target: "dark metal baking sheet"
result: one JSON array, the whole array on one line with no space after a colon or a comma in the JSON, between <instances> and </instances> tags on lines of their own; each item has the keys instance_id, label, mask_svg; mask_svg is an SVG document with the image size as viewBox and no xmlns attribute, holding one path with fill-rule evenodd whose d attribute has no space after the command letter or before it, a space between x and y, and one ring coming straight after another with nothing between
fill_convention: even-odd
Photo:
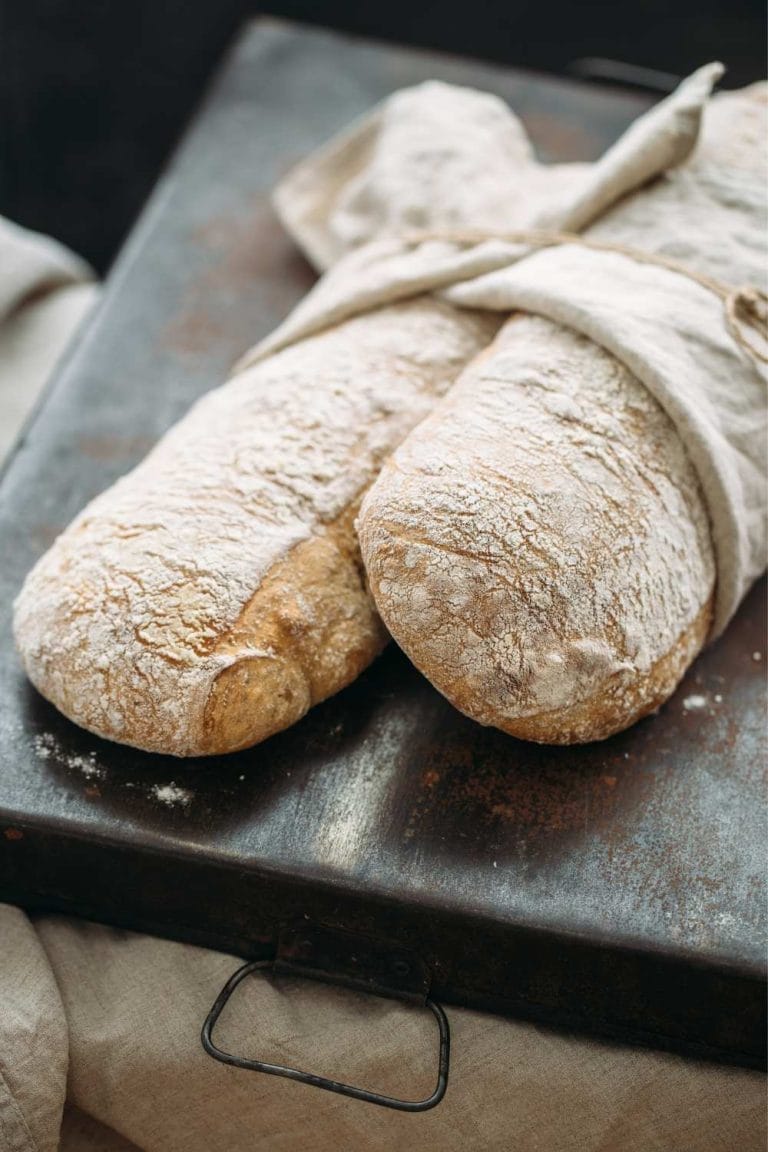
<instances>
[{"instance_id":1,"label":"dark metal baking sheet","mask_svg":"<svg viewBox=\"0 0 768 1152\"><path fill-rule=\"evenodd\" d=\"M111 275L101 306L61 368L0 484L0 896L35 909L55 909L255 956L270 952L278 925L302 916L380 937L419 952L433 971L433 994L438 998L748 1064L761 1062L764 1036L765 844L763 682L764 592L755 590L723 640L704 655L660 715L605 743L580 749L539 748L478 727L458 714L392 648L353 686L291 730L246 753L196 764L150 756L98 740L65 721L26 684L12 650L9 624L12 599L30 565L87 500L132 465L195 397L220 380L235 357L278 322L312 282L312 274L272 216L267 194L286 167L396 87L433 76L497 91L523 116L543 156L560 159L595 157L644 108L646 99L260 20L245 30Z\"/></svg>"}]
</instances>

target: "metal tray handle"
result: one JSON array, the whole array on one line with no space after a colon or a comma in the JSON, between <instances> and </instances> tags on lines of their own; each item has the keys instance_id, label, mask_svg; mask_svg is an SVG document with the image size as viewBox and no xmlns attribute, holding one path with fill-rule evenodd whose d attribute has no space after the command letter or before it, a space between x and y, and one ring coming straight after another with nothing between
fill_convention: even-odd
<instances>
[{"instance_id":1,"label":"metal tray handle","mask_svg":"<svg viewBox=\"0 0 768 1152\"><path fill-rule=\"evenodd\" d=\"M248 976L255 971L273 967L272 960L249 961L237 969L222 988L203 1025L201 1037L203 1047L208 1054L215 1059L238 1068L279 1076L369 1103L406 1112L423 1112L435 1107L443 1098L447 1089L450 1054L450 1033L448 1020L442 1006L427 997L424 1002L437 1019L439 1030L439 1054L437 1083L431 1095L423 1100L411 1101L381 1094L301 1070L234 1055L223 1050L214 1043L212 1035L215 1024L236 988Z\"/></svg>"}]
</instances>

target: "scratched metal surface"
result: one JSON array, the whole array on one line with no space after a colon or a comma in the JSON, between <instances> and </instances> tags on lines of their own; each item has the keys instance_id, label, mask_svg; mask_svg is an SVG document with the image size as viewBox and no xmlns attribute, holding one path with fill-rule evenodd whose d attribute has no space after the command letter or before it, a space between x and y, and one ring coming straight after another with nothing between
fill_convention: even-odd
<instances>
[{"instance_id":1,"label":"scratched metal surface","mask_svg":"<svg viewBox=\"0 0 768 1152\"><path fill-rule=\"evenodd\" d=\"M396 87L433 76L496 90L523 115L542 156L559 159L594 158L647 103L641 98L262 21L247 28L158 188L110 279L102 305L60 371L0 484L0 896L40 909L53 908L254 955L270 949L278 922L304 915L392 939L419 950L433 970L433 992L448 1000L748 1063L759 1061L762 1044L765 844L763 682L764 592L754 592L724 639L702 658L662 714L604 744L573 750L538 748L476 726L454 711L391 649L357 684L260 748L201 766L142 754L100 741L67 723L25 683L13 654L9 626L11 601L30 565L85 501L130 467L198 394L218 382L239 353L278 322L312 282L312 273L278 227L269 207L268 192L287 166Z\"/></svg>"}]
</instances>

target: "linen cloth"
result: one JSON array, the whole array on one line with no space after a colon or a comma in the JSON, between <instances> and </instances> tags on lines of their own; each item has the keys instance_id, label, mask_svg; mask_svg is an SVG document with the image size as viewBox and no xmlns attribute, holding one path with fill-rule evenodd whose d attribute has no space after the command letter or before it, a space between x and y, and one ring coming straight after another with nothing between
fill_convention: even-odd
<instances>
[{"instance_id":1,"label":"linen cloth","mask_svg":"<svg viewBox=\"0 0 768 1152\"><path fill-rule=\"evenodd\" d=\"M212 1001L239 961L218 953L73 920L49 917L32 924L20 910L0 905L0 1149L16 1152L123 1152L134 1147L147 1152L304 1152L393 1152L410 1147L425 1152L711 1152L762 1152L765 1145L763 1076L759 1073L693 1062L675 1056L608 1045L478 1013L449 1008L453 1045L451 1076L446 1100L433 1112L409 1116L216 1063L202 1052L198 1031ZM436 1038L432 1018L390 1002L304 982L271 984L257 977L241 986L215 1037L224 1046L242 1053L288 1061L381 1090L415 1096L432 1090L436 1070ZM65 1092L69 1103L61 1136Z\"/></svg>"},{"instance_id":2,"label":"linen cloth","mask_svg":"<svg viewBox=\"0 0 768 1152\"><path fill-rule=\"evenodd\" d=\"M453 1041L451 1080L445 1101L429 1114L409 1116L215 1063L201 1051L199 1028L217 992L240 961L227 955L61 917L30 918L19 909L0 904L0 1152L208 1152L211 1148L230 1152L393 1152L397 1149L544 1152L756 1152L765 1148L764 1078L759 1074L555 1033L531 1025L449 1007ZM384 1091L415 1096L431 1091L436 1071L436 1040L432 1018L396 1004L317 985L254 978L242 986L217 1031L217 1039L230 1050L282 1060ZM97 295L86 267L55 244L0 223L0 427L7 444L72 332ZM515 125L500 126L522 154L528 147ZM584 168L576 165L566 173L563 187Z\"/></svg>"},{"instance_id":3,"label":"linen cloth","mask_svg":"<svg viewBox=\"0 0 768 1152\"><path fill-rule=\"evenodd\" d=\"M0 463L6 454L33 406L39 392L75 328L94 302L97 291L91 270L83 261L53 240L25 230L0 217Z\"/></svg>"},{"instance_id":4,"label":"linen cloth","mask_svg":"<svg viewBox=\"0 0 768 1152\"><path fill-rule=\"evenodd\" d=\"M541 314L594 340L623 362L656 398L674 423L698 474L709 515L717 567L713 638L722 632L754 580L765 569L768 546L768 490L766 484L767 366L739 344L728 327L722 299L707 286L676 269L644 262L622 251L599 251L573 243L539 250L503 239L504 233L530 230L587 231L587 239L651 253L732 287L767 287L768 239L766 216L768 85L708 99L722 68L714 63L696 71L671 96L640 118L595 165L538 165L521 126L501 102L488 95L433 82L395 95L367 120L303 164L279 187L275 202L287 226L319 266L331 268L282 326L241 361L241 367L322 328L369 308L426 291L436 292L454 304L509 312L519 309ZM437 238L465 228L499 238L471 243ZM418 242L402 238L422 232L431 238Z\"/></svg>"}]
</instances>

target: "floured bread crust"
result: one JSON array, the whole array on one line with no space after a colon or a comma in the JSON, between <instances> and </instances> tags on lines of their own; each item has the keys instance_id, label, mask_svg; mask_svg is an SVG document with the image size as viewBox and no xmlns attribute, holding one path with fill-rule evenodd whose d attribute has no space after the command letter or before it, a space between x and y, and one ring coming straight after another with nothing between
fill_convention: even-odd
<instances>
[{"instance_id":1,"label":"floured bread crust","mask_svg":"<svg viewBox=\"0 0 768 1152\"><path fill-rule=\"evenodd\" d=\"M209 754L246 748L289 726L310 708L353 681L389 641L364 583L362 564L353 527L358 501L338 519L295 547L269 570L231 630L218 643L216 653L225 658L235 656L213 680L202 718L201 753Z\"/></svg>"},{"instance_id":2,"label":"floured bread crust","mask_svg":"<svg viewBox=\"0 0 768 1152\"><path fill-rule=\"evenodd\" d=\"M188 757L247 747L296 721L314 704L348 684L376 655L386 639L365 588L352 524L361 496L386 458L498 329L498 317L463 311L424 296L355 318L257 363L199 401L135 470L90 503L30 572L15 605L15 636L27 673L38 689L73 721L103 737L148 750Z\"/></svg>"},{"instance_id":3,"label":"floured bread crust","mask_svg":"<svg viewBox=\"0 0 768 1152\"><path fill-rule=\"evenodd\" d=\"M564 708L520 718L505 729L519 738L541 743L574 744L605 739L657 710L673 693L687 669L706 642L712 620L713 602L711 597L689 626L684 629L671 649L653 664L647 672L633 676L611 677L589 698Z\"/></svg>"},{"instance_id":4,"label":"floured bread crust","mask_svg":"<svg viewBox=\"0 0 768 1152\"><path fill-rule=\"evenodd\" d=\"M399 448L362 505L358 530L376 604L392 634L434 685L469 716L525 739L566 744L605 738L633 723L667 699L709 635L716 568L702 493L680 438L661 408L629 370L595 344L542 318L514 316L433 414ZM699 143L687 162L612 206L589 230L589 237L659 252L728 283L762 282L763 260L756 221L764 204L765 121L768 87L761 85L715 97L707 107Z\"/></svg>"},{"instance_id":5,"label":"floured bread crust","mask_svg":"<svg viewBox=\"0 0 768 1152\"><path fill-rule=\"evenodd\" d=\"M706 513L696 475L670 419L628 369L590 341L541 317L513 316L491 347L473 362L445 400L400 446L363 502L357 527L372 593L388 629L418 667L453 704L474 719L523 738L552 743L575 743L605 738L657 707L670 694L706 638L711 618L715 568Z\"/></svg>"}]
</instances>

